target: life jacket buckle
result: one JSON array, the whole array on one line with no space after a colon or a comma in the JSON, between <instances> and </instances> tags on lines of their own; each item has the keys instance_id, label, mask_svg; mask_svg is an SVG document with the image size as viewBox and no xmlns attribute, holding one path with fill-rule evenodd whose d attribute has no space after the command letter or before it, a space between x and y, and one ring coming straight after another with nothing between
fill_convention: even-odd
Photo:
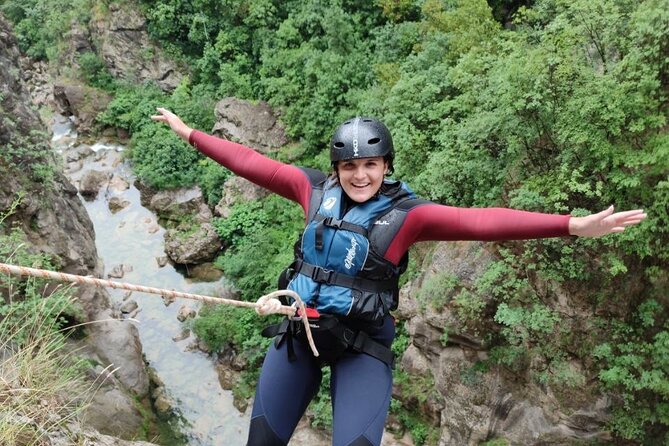
<instances>
[{"instance_id":1,"label":"life jacket buckle","mask_svg":"<svg viewBox=\"0 0 669 446\"><path fill-rule=\"evenodd\" d=\"M342 226L343 220L331 216L324 219L323 222L324 225L330 227L337 229L340 229Z\"/></svg>"}]
</instances>

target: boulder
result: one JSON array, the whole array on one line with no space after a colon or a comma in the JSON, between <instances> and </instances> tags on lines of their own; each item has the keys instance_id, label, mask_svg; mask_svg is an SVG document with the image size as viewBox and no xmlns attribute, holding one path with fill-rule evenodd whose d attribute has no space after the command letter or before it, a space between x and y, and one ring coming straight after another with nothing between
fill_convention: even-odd
<instances>
[{"instance_id":1,"label":"boulder","mask_svg":"<svg viewBox=\"0 0 669 446\"><path fill-rule=\"evenodd\" d=\"M179 264L196 264L209 262L215 258L222 248L221 242L213 226L208 223L202 223L195 232L184 236L180 231L172 229L165 232L165 251L172 261Z\"/></svg>"},{"instance_id":2,"label":"boulder","mask_svg":"<svg viewBox=\"0 0 669 446\"><path fill-rule=\"evenodd\" d=\"M85 86L77 85L55 84L53 87L53 95L57 111L63 115L68 116L76 116L77 120L77 130L82 134L91 134L95 124L95 120L98 114L106 109L112 97L100 90Z\"/></svg>"},{"instance_id":3,"label":"boulder","mask_svg":"<svg viewBox=\"0 0 669 446\"><path fill-rule=\"evenodd\" d=\"M199 187L194 187L190 188L182 188L158 191L151 196L147 207L156 213L162 219L175 222L180 222L186 219L194 219L199 222L207 222L212 218L212 213L205 202L201 191Z\"/></svg>"},{"instance_id":4,"label":"boulder","mask_svg":"<svg viewBox=\"0 0 669 446\"><path fill-rule=\"evenodd\" d=\"M251 201L260 199L268 195L269 191L241 177L236 176L227 180L224 185L221 199L214 209L214 214L224 218L229 217L233 205L237 203Z\"/></svg>"},{"instance_id":5,"label":"boulder","mask_svg":"<svg viewBox=\"0 0 669 446\"><path fill-rule=\"evenodd\" d=\"M104 172L96 170L90 170L84 173L79 183L79 191L84 198L88 200L94 200L103 186L107 184L111 177L111 172Z\"/></svg>"},{"instance_id":6,"label":"boulder","mask_svg":"<svg viewBox=\"0 0 669 446\"><path fill-rule=\"evenodd\" d=\"M114 374L120 382L140 398L148 395L149 387L149 382L142 356L142 349L136 327L131 322L118 320L110 318L111 314L107 311L98 315L96 323L89 326L88 331L89 342L95 349L100 358L107 364L119 369Z\"/></svg>"},{"instance_id":7,"label":"boulder","mask_svg":"<svg viewBox=\"0 0 669 446\"><path fill-rule=\"evenodd\" d=\"M268 153L287 144L288 140L283 127L279 122L270 106L265 102L261 101L256 104L230 97L221 100L216 104L215 111L216 122L212 130L212 134L250 147L262 153Z\"/></svg>"}]
</instances>

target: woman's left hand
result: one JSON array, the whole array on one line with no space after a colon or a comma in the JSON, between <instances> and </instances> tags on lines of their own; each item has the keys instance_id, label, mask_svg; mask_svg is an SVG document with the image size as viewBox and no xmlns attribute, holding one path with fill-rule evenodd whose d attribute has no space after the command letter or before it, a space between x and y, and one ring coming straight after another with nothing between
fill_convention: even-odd
<instances>
[{"instance_id":1,"label":"woman's left hand","mask_svg":"<svg viewBox=\"0 0 669 446\"><path fill-rule=\"evenodd\" d=\"M647 216L642 209L619 212L614 212L614 206L610 206L609 208L601 212L584 217L571 217L569 221L569 234L583 237L598 237L613 233L623 232L627 226L635 225L644 220Z\"/></svg>"}]
</instances>

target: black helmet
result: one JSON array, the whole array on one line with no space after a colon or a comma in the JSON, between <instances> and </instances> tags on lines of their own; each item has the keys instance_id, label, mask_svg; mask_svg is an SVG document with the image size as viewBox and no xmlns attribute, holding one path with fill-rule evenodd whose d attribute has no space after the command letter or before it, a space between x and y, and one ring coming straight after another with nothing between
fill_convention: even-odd
<instances>
[{"instance_id":1,"label":"black helmet","mask_svg":"<svg viewBox=\"0 0 669 446\"><path fill-rule=\"evenodd\" d=\"M385 125L381 122L372 118L362 117L358 117L346 121L337 128L331 141L330 152L330 158L333 165L338 161L360 158L383 157L392 165L392 161L394 154L393 144L391 134Z\"/></svg>"}]
</instances>

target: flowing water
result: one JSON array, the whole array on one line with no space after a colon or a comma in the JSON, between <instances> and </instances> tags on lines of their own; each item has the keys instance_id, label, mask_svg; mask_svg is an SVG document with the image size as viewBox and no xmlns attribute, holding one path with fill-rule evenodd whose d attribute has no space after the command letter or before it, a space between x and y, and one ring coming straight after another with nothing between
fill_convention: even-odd
<instances>
[{"instance_id":1,"label":"flowing water","mask_svg":"<svg viewBox=\"0 0 669 446\"><path fill-rule=\"evenodd\" d=\"M241 414L234 406L231 392L222 389L212 359L200 351L191 351L187 348L195 341L193 336L180 341L172 340L182 334L184 327L177 319L177 313L183 304L198 310L199 302L180 298L167 307L160 296L136 293L130 297L138 303L140 311L135 317L146 361L156 371L179 415L178 429L187 439L188 445L244 445L247 435L248 415ZM170 264L160 267L156 259L164 255L163 242L164 228L160 227L154 214L140 205L140 193L133 185L133 176L128 166L120 159L121 145L100 142L90 148L96 153L84 159L83 168L68 175L75 184L84 171L91 169L113 172L129 183L129 188L113 186L102 190L95 200L83 202L94 225L98 254L105 266L105 274L117 265L124 265L126 272L120 281L143 285L214 296L225 287L224 281L197 283L185 277ZM52 130L54 147L62 152L77 143L70 121L57 116ZM128 206L114 214L109 210L108 199L114 196L130 202ZM109 289L112 299L119 304L123 300L124 291Z\"/></svg>"}]
</instances>

